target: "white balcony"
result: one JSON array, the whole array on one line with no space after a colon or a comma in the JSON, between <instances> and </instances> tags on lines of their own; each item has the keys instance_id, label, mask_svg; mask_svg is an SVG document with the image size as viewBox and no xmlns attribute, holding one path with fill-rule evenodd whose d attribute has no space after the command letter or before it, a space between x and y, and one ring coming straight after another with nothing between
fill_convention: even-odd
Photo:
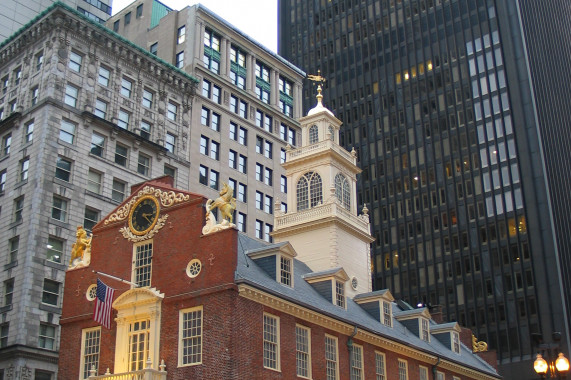
<instances>
[{"instance_id":1,"label":"white balcony","mask_svg":"<svg viewBox=\"0 0 571 380\"><path fill-rule=\"evenodd\" d=\"M301 147L297 149L291 150L287 152L286 163L291 161L305 158L307 156L312 155L330 150L338 154L347 160L355 165L357 161L356 156L346 150L336 143L331 140L327 139L313 144Z\"/></svg>"},{"instance_id":2,"label":"white balcony","mask_svg":"<svg viewBox=\"0 0 571 380\"><path fill-rule=\"evenodd\" d=\"M155 380L167 380L167 373L165 369L164 361L162 361L158 371L152 368L152 364L150 358L146 361L147 367L141 370L122 373L116 374L110 374L108 369L104 375L98 376L95 375L96 372L94 368L91 370L89 375L88 380Z\"/></svg>"}]
</instances>

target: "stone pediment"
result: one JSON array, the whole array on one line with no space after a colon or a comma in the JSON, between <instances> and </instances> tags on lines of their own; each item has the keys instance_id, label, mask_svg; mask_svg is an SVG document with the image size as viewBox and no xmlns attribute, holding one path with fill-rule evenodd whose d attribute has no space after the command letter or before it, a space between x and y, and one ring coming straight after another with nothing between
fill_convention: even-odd
<instances>
[{"instance_id":1,"label":"stone pediment","mask_svg":"<svg viewBox=\"0 0 571 380\"><path fill-rule=\"evenodd\" d=\"M160 303L164 298L164 293L160 293L159 291L154 288L134 288L120 295L113 303L113 308L117 310L122 310L134 308L135 306L139 307L145 305L150 305Z\"/></svg>"}]
</instances>

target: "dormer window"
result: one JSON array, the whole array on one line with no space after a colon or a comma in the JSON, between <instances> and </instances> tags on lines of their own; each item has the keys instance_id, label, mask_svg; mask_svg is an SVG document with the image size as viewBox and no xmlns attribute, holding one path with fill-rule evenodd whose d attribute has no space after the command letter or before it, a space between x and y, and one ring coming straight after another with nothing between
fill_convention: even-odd
<instances>
[{"instance_id":1,"label":"dormer window","mask_svg":"<svg viewBox=\"0 0 571 380\"><path fill-rule=\"evenodd\" d=\"M431 341L430 340L429 326L429 322L428 319L424 318L420 318L420 329L421 333L420 335L421 339L427 342Z\"/></svg>"},{"instance_id":2,"label":"dormer window","mask_svg":"<svg viewBox=\"0 0 571 380\"><path fill-rule=\"evenodd\" d=\"M392 327L392 312L391 303L387 301L382 301L383 313L383 318L382 322L385 326Z\"/></svg>"},{"instance_id":3,"label":"dormer window","mask_svg":"<svg viewBox=\"0 0 571 380\"><path fill-rule=\"evenodd\" d=\"M454 332L456 331L452 332L452 348L454 353L460 354L460 341L458 332Z\"/></svg>"},{"instance_id":4,"label":"dormer window","mask_svg":"<svg viewBox=\"0 0 571 380\"><path fill-rule=\"evenodd\" d=\"M342 308L345 308L345 300L344 283L340 281L336 281L335 292L336 297L335 300L336 301L336 305Z\"/></svg>"},{"instance_id":5,"label":"dormer window","mask_svg":"<svg viewBox=\"0 0 571 380\"><path fill-rule=\"evenodd\" d=\"M310 127L309 132L309 144L313 144L318 142L318 127L315 125L314 125Z\"/></svg>"},{"instance_id":6,"label":"dormer window","mask_svg":"<svg viewBox=\"0 0 571 380\"><path fill-rule=\"evenodd\" d=\"M280 260L280 283L287 286L292 286L292 260L281 255Z\"/></svg>"}]
</instances>

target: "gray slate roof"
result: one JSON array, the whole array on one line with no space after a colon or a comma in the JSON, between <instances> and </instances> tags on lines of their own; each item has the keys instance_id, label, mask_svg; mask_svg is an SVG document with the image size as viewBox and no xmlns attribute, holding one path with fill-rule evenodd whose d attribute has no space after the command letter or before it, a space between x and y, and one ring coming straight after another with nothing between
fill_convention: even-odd
<instances>
[{"instance_id":1,"label":"gray slate roof","mask_svg":"<svg viewBox=\"0 0 571 380\"><path fill-rule=\"evenodd\" d=\"M495 369L478 356L472 353L471 349L461 343L461 355L457 354L434 338L427 342L422 340L407 329L393 317L393 327L387 327L376 320L356 303L348 297L346 304L347 308L343 309L333 304L321 296L310 284L305 281L304 277L314 272L300 260L294 259L293 287L284 286L273 279L252 260L247 255L247 251L262 248L268 248L268 244L239 233L237 269L235 275L236 284L245 283L258 289L275 295L306 308L358 327L362 329L427 353L477 370L487 374L500 378ZM398 306L393 302L393 314L398 311Z\"/></svg>"}]
</instances>

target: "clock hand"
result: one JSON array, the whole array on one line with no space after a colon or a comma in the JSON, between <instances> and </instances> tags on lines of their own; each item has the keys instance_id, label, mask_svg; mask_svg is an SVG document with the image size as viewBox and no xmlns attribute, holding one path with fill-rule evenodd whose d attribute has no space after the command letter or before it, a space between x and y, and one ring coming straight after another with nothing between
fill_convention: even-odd
<instances>
[{"instance_id":1,"label":"clock hand","mask_svg":"<svg viewBox=\"0 0 571 380\"><path fill-rule=\"evenodd\" d=\"M151 213L142 213L142 217L146 219L149 223L152 223L152 219L151 221L148 217L152 215Z\"/></svg>"}]
</instances>

